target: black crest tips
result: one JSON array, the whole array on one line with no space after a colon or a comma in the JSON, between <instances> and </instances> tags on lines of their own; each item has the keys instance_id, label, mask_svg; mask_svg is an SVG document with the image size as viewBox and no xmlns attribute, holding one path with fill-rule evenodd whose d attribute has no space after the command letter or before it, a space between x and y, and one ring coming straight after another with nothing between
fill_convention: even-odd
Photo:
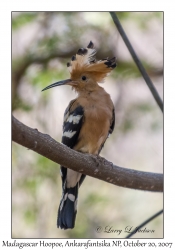
<instances>
[{"instance_id":1,"label":"black crest tips","mask_svg":"<svg viewBox=\"0 0 175 250\"><path fill-rule=\"evenodd\" d=\"M87 54L88 50L84 48L80 48L77 53L79 55L83 55Z\"/></svg>"},{"instance_id":2,"label":"black crest tips","mask_svg":"<svg viewBox=\"0 0 175 250\"><path fill-rule=\"evenodd\" d=\"M70 67L71 65L69 61L67 64L67 67Z\"/></svg>"},{"instance_id":3,"label":"black crest tips","mask_svg":"<svg viewBox=\"0 0 175 250\"><path fill-rule=\"evenodd\" d=\"M76 56L74 54L72 57L72 61L75 61L76 60Z\"/></svg>"},{"instance_id":4,"label":"black crest tips","mask_svg":"<svg viewBox=\"0 0 175 250\"><path fill-rule=\"evenodd\" d=\"M114 57L108 60L112 61L110 62L112 63L116 62L116 58Z\"/></svg>"},{"instance_id":5,"label":"black crest tips","mask_svg":"<svg viewBox=\"0 0 175 250\"><path fill-rule=\"evenodd\" d=\"M110 59L108 59L106 60L108 61L103 64L107 65L107 67L114 68L116 67L116 58L114 57Z\"/></svg>"},{"instance_id":6,"label":"black crest tips","mask_svg":"<svg viewBox=\"0 0 175 250\"><path fill-rule=\"evenodd\" d=\"M114 68L118 65L115 63L113 64L109 67Z\"/></svg>"},{"instance_id":7,"label":"black crest tips","mask_svg":"<svg viewBox=\"0 0 175 250\"><path fill-rule=\"evenodd\" d=\"M94 45L91 40L89 44L87 47L88 48L93 49L94 47Z\"/></svg>"}]
</instances>

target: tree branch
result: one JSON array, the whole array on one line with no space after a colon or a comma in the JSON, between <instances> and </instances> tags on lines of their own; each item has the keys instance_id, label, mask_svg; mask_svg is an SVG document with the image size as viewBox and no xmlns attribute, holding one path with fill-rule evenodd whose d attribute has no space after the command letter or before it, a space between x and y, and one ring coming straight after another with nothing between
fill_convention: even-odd
<instances>
[{"instance_id":1,"label":"tree branch","mask_svg":"<svg viewBox=\"0 0 175 250\"><path fill-rule=\"evenodd\" d=\"M122 25L121 25L119 20L116 15L115 12L110 12L110 14L120 34L123 39L123 40L129 51L139 70L148 86L155 100L162 111L163 113L163 102L160 97L158 93L151 80L142 64L134 50L124 30L123 29Z\"/></svg>"},{"instance_id":2,"label":"tree branch","mask_svg":"<svg viewBox=\"0 0 175 250\"><path fill-rule=\"evenodd\" d=\"M14 117L12 115L12 140L17 143L34 151L40 154L57 163L76 171L93 177L118 186L141 190L163 192L163 174L145 172L119 167L101 157L88 154L84 154L71 149L66 146L62 144L57 142L48 135L40 132L36 129L33 129L23 124Z\"/></svg>"}]
</instances>

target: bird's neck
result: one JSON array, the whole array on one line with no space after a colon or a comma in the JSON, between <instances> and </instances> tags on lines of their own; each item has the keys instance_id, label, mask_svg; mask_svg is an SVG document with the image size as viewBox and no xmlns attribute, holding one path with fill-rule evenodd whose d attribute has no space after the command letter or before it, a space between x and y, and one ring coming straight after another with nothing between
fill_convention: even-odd
<instances>
[{"instance_id":1,"label":"bird's neck","mask_svg":"<svg viewBox=\"0 0 175 250\"><path fill-rule=\"evenodd\" d=\"M92 89L89 90L85 89L78 91L77 90L78 96L79 97L88 97L92 96L90 97L97 95L101 95L106 94L106 91L104 90L105 89L99 86L96 86L96 88Z\"/></svg>"}]
</instances>

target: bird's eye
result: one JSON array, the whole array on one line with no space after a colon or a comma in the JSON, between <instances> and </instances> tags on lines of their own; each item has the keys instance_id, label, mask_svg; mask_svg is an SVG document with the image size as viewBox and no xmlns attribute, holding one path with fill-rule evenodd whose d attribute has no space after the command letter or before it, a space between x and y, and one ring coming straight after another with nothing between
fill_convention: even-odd
<instances>
[{"instance_id":1,"label":"bird's eye","mask_svg":"<svg viewBox=\"0 0 175 250\"><path fill-rule=\"evenodd\" d=\"M86 76L82 76L82 80L85 81L87 79Z\"/></svg>"}]
</instances>

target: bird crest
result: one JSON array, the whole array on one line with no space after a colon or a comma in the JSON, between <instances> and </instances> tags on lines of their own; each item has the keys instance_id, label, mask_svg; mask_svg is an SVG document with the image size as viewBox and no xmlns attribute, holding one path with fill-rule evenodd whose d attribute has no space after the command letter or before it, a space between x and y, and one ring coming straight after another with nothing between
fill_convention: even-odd
<instances>
[{"instance_id":1,"label":"bird crest","mask_svg":"<svg viewBox=\"0 0 175 250\"><path fill-rule=\"evenodd\" d=\"M67 62L67 66L71 75L71 79L77 78L77 76L78 76L85 73L92 74L96 81L97 82L103 82L104 78L110 73L110 71L116 67L116 59L115 57L111 58L112 59L107 58L100 60L96 60L95 56L96 52L96 50L92 41L90 41L89 45L85 48L81 48L77 51L76 55L72 56L71 62Z\"/></svg>"}]
</instances>

